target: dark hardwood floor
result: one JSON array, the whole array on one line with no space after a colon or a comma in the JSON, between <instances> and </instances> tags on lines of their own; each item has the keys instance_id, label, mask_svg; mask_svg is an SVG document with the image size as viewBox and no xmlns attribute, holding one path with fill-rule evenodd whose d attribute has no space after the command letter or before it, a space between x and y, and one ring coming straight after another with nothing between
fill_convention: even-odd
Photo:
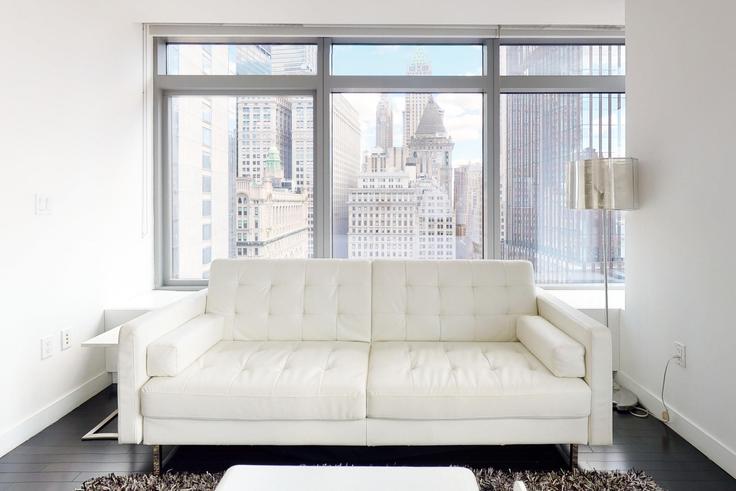
<instances>
[{"instance_id":1,"label":"dark hardwood floor","mask_svg":"<svg viewBox=\"0 0 736 491\"><path fill-rule=\"evenodd\" d=\"M80 487L84 480L97 476L112 473L151 472L151 455L149 446L119 445L113 441L81 441L80 437L117 406L115 390L112 386L0 459L0 491L30 490L35 491L69 491ZM226 447L206 446L202 447L180 447L168 462L165 469L196 471L219 471L238 463L265 464L332 464L343 463L369 465L460 465L520 469L557 469L565 464L554 446L462 447ZM736 490L736 481L692 446L663 424L653 418L641 419L628 415L614 414L614 444L609 447L580 447L580 464L582 468L607 470L636 468L646 471L664 488L670 490ZM106 430L115 431L115 421Z\"/></svg>"}]
</instances>

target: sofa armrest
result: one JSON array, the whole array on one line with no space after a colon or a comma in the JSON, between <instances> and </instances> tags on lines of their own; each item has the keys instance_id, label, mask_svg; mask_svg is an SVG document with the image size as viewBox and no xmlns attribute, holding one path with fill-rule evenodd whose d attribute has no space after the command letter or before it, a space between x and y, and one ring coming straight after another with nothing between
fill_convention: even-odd
<instances>
[{"instance_id":1,"label":"sofa armrest","mask_svg":"<svg viewBox=\"0 0 736 491\"><path fill-rule=\"evenodd\" d=\"M519 341L557 377L576 378L583 378L585 374L585 348L578 342L540 316L523 315L518 317L516 334Z\"/></svg>"},{"instance_id":2,"label":"sofa armrest","mask_svg":"<svg viewBox=\"0 0 736 491\"><path fill-rule=\"evenodd\" d=\"M206 352L218 342L222 340L224 327L224 317L216 314L204 314L194 318L151 343L147 349L147 373L149 377L162 376L174 376L178 374Z\"/></svg>"},{"instance_id":3,"label":"sofa armrest","mask_svg":"<svg viewBox=\"0 0 736 491\"><path fill-rule=\"evenodd\" d=\"M589 419L589 445L607 445L612 443L612 346L610 330L603 325L541 289L537 289L537 303L539 315L544 318L573 339L583 345L585 349L585 374L584 379L591 389L591 413Z\"/></svg>"},{"instance_id":4,"label":"sofa armrest","mask_svg":"<svg viewBox=\"0 0 736 491\"><path fill-rule=\"evenodd\" d=\"M205 313L207 290L203 290L165 307L151 311L123 325L120 330L118 348L118 442L137 444L142 442L142 417L140 413L140 389L149 378L146 365L148 346L154 341L196 317Z\"/></svg>"}]
</instances>

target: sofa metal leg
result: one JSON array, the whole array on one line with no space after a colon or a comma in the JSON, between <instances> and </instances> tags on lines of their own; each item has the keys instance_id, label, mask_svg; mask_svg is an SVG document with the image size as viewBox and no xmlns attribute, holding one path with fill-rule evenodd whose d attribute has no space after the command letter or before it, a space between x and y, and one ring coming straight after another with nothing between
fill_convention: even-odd
<instances>
[{"instance_id":1,"label":"sofa metal leg","mask_svg":"<svg viewBox=\"0 0 736 491\"><path fill-rule=\"evenodd\" d=\"M160 476L161 472L161 445L152 445L153 457L153 474L156 476Z\"/></svg>"},{"instance_id":2,"label":"sofa metal leg","mask_svg":"<svg viewBox=\"0 0 736 491\"><path fill-rule=\"evenodd\" d=\"M570 470L578 469L578 444L570 444L569 455L569 466Z\"/></svg>"}]
</instances>

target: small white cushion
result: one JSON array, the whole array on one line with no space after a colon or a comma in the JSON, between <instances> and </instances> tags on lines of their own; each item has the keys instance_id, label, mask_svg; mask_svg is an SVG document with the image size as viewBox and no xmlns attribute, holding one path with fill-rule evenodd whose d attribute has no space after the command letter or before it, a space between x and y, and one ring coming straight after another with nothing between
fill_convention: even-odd
<instances>
[{"instance_id":1,"label":"small white cushion","mask_svg":"<svg viewBox=\"0 0 736 491\"><path fill-rule=\"evenodd\" d=\"M156 377L149 380L141 390L141 412L145 417L220 420L353 420L366 418L365 388L368 364L369 343L359 342L321 341L221 341L176 377Z\"/></svg>"},{"instance_id":2,"label":"small white cushion","mask_svg":"<svg viewBox=\"0 0 736 491\"><path fill-rule=\"evenodd\" d=\"M205 314L194 318L166 334L149 345L147 349L147 373L149 377L164 376L176 376L223 338L224 317L216 314Z\"/></svg>"},{"instance_id":3,"label":"small white cushion","mask_svg":"<svg viewBox=\"0 0 736 491\"><path fill-rule=\"evenodd\" d=\"M585 348L562 331L540 316L520 316L517 321L517 337L528 350L532 353L557 377L573 377L580 378L585 376Z\"/></svg>"},{"instance_id":4,"label":"small white cushion","mask_svg":"<svg viewBox=\"0 0 736 491\"><path fill-rule=\"evenodd\" d=\"M590 389L582 379L556 377L519 342L373 342L371 348L368 381L368 418L420 420L484 419L489 418L581 418L590 414Z\"/></svg>"}]
</instances>

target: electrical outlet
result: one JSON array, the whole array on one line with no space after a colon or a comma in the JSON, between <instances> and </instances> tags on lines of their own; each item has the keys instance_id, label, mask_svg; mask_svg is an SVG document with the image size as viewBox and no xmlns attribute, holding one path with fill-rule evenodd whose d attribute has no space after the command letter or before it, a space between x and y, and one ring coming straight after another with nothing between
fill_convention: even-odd
<instances>
[{"instance_id":1,"label":"electrical outlet","mask_svg":"<svg viewBox=\"0 0 736 491\"><path fill-rule=\"evenodd\" d=\"M46 359L52 356L53 352L53 336L47 336L42 338L41 339L41 359Z\"/></svg>"},{"instance_id":2,"label":"electrical outlet","mask_svg":"<svg viewBox=\"0 0 736 491\"><path fill-rule=\"evenodd\" d=\"M674 342L674 352L675 362L682 367L686 367L686 347L684 343L678 342Z\"/></svg>"},{"instance_id":3,"label":"electrical outlet","mask_svg":"<svg viewBox=\"0 0 736 491\"><path fill-rule=\"evenodd\" d=\"M70 329L66 329L61 331L61 350L65 350L71 348L72 344L71 335L71 331Z\"/></svg>"}]
</instances>

